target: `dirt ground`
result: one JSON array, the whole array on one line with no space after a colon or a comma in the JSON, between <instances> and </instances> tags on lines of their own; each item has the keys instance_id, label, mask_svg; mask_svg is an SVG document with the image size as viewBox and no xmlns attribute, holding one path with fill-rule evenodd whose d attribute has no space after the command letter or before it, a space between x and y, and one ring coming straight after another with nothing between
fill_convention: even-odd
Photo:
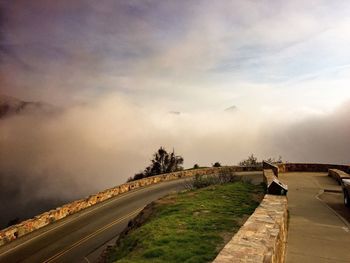
<instances>
[{"instance_id":1,"label":"dirt ground","mask_svg":"<svg viewBox=\"0 0 350 263\"><path fill-rule=\"evenodd\" d=\"M345 219L350 223L350 208L348 208L344 205L343 200L343 194L342 192L338 193L330 192L325 192L318 197L323 201L330 207L334 210Z\"/></svg>"}]
</instances>

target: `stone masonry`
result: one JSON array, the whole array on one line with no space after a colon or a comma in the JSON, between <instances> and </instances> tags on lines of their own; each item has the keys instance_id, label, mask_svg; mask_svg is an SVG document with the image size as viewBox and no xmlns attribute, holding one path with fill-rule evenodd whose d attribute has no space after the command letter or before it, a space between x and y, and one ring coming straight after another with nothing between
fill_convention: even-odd
<instances>
[{"instance_id":1,"label":"stone masonry","mask_svg":"<svg viewBox=\"0 0 350 263\"><path fill-rule=\"evenodd\" d=\"M279 196L266 194L263 200L259 206L235 235L226 245L213 262L216 263L248 262L255 263L283 263L285 256L287 233L288 209L286 196ZM263 170L267 185L269 185L276 177L273 170Z\"/></svg>"},{"instance_id":2,"label":"stone masonry","mask_svg":"<svg viewBox=\"0 0 350 263\"><path fill-rule=\"evenodd\" d=\"M228 166L230 167L207 168L187 170L171 173L145 178L120 185L87 197L62 206L39 215L33 218L7 228L0 231L0 246L12 241L18 238L52 223L87 208L111 198L135 189L162 182L193 176L197 174L206 175L218 175L224 173L230 173L256 170L256 167L250 167Z\"/></svg>"}]
</instances>

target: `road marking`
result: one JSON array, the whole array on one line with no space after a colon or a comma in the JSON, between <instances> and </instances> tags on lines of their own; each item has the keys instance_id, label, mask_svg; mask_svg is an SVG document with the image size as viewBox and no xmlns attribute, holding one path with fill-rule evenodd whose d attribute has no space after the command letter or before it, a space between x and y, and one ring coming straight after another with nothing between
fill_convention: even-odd
<instances>
[{"instance_id":1,"label":"road marking","mask_svg":"<svg viewBox=\"0 0 350 263\"><path fill-rule=\"evenodd\" d=\"M342 223L346 226L344 227L350 229L350 225L348 221L337 212L333 209L324 201L319 197L324 193L324 190L321 189L317 195L314 197L319 201L332 212L333 212L334 215L337 216L340 221L342 221ZM347 232L343 227L342 229Z\"/></svg>"},{"instance_id":2,"label":"road marking","mask_svg":"<svg viewBox=\"0 0 350 263\"><path fill-rule=\"evenodd\" d=\"M67 248L63 250L55 255L44 261L43 263L51 262L59 258L76 247L80 245L90 239L94 237L102 232L126 219L135 215L139 213L143 208L143 207L136 210L135 210L127 215L112 222L96 231L81 239L75 243L71 245Z\"/></svg>"},{"instance_id":3,"label":"road marking","mask_svg":"<svg viewBox=\"0 0 350 263\"><path fill-rule=\"evenodd\" d=\"M11 248L6 249L4 252L0 253L0 257L1 256L5 255L14 250L25 245L30 242L54 230L64 226L65 225L74 221L80 217L88 214L107 205L111 203L111 202L118 201L135 193L140 191L147 190L151 187L159 186L158 182L158 184L141 187L143 188L136 189L131 192L122 193L120 197L118 195L106 200L101 203L97 204L98 206L92 209L93 205L85 209L92 208L87 211L82 210L75 214L70 215L61 219L67 219L67 222L60 222L60 220L56 221L56 222L60 224L43 232L27 240L26 240L19 244ZM74 216L75 215L78 217L70 219L70 216ZM40 229L40 228L36 230L37 231L41 230ZM115 200L111 200L109 199L113 199L116 198ZM22 236L26 238L26 235ZM78 213L81 212L80 216ZM2 248L4 247L0 247L0 249ZM17 238L15 241L18 240ZM11 245L11 243L8 244ZM168 181L171 182L173 181Z\"/></svg>"}]
</instances>

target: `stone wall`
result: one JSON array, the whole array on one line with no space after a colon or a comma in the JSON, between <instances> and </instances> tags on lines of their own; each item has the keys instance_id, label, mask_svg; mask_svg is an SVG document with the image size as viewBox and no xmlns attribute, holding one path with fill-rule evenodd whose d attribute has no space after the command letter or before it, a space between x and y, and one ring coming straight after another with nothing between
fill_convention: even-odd
<instances>
[{"instance_id":1,"label":"stone wall","mask_svg":"<svg viewBox=\"0 0 350 263\"><path fill-rule=\"evenodd\" d=\"M214 261L214 263L244 262L265 263L280 263L284 262L286 247L287 233L288 211L287 196L278 196L266 194L260 205L236 234L226 245ZM328 172L328 175L334 178L338 181L345 177L348 177L350 172L350 166L346 165L325 164L305 163L286 163L273 165L269 163L263 163L264 175L264 179L268 187L277 176L279 172Z\"/></svg>"},{"instance_id":2,"label":"stone wall","mask_svg":"<svg viewBox=\"0 0 350 263\"><path fill-rule=\"evenodd\" d=\"M328 173L328 177L329 176L336 180L340 186L342 183L342 179L350 179L350 175L347 173L346 173L343 171L336 169L329 169Z\"/></svg>"},{"instance_id":3,"label":"stone wall","mask_svg":"<svg viewBox=\"0 0 350 263\"><path fill-rule=\"evenodd\" d=\"M275 196L267 194L260 205L239 231L225 247L220 253L214 262L218 263L235 262L283 262L285 253L285 244L287 232L287 196ZM216 175L228 173L259 170L255 167L248 167L228 166L230 167L209 168L205 168L181 171L142 179L120 185L82 199L67 204L0 231L0 246L45 226L103 201L135 189L162 182L193 176L197 174L206 175ZM268 163L264 163L264 178L267 186L278 176L278 172L326 172L330 171L330 176L341 177L341 170L350 174L350 166L346 165L322 164L294 163L289 163L274 165Z\"/></svg>"},{"instance_id":4,"label":"stone wall","mask_svg":"<svg viewBox=\"0 0 350 263\"><path fill-rule=\"evenodd\" d=\"M263 161L263 170L272 170L275 176L278 177L279 167L270 163Z\"/></svg>"},{"instance_id":5,"label":"stone wall","mask_svg":"<svg viewBox=\"0 0 350 263\"><path fill-rule=\"evenodd\" d=\"M327 164L307 163L285 163L276 165L278 167L279 171L280 172L328 172L329 169L336 169L341 170L347 173L350 173L350 166L348 165L343 165Z\"/></svg>"},{"instance_id":6,"label":"stone wall","mask_svg":"<svg viewBox=\"0 0 350 263\"><path fill-rule=\"evenodd\" d=\"M260 205L240 229L222 250L213 262L216 263L246 262L263 263L280 263L284 262L285 257L287 234L288 208L286 196L279 196L266 194ZM276 177L273 170L264 170L264 176L268 186Z\"/></svg>"},{"instance_id":7,"label":"stone wall","mask_svg":"<svg viewBox=\"0 0 350 263\"><path fill-rule=\"evenodd\" d=\"M214 261L215 263L238 262L253 262L270 263L284 262L285 252L285 245L287 234L287 197L266 194L263 200L259 206L238 232L224 248ZM187 170L141 179L114 187L104 191L62 206L0 231L0 246L15 239L82 210L116 196L138 188L167 181L193 176L197 174L206 175L215 175L246 171L256 171L257 167L248 167L228 166L230 167L207 168ZM267 163L263 164L265 182L268 186L278 175L278 172L329 172L329 176L333 177L337 180L347 175L343 172L350 173L350 166L346 165L322 164L298 163L287 163L274 165Z\"/></svg>"},{"instance_id":8,"label":"stone wall","mask_svg":"<svg viewBox=\"0 0 350 263\"><path fill-rule=\"evenodd\" d=\"M4 244L12 241L18 238L52 223L101 202L116 196L138 188L166 181L174 180L186 177L190 177L197 174L206 175L218 175L224 173L229 173L247 171L256 171L257 167L248 167L230 166L228 167L206 168L187 170L150 177L134 181L120 185L82 199L69 203L57 208L39 215L33 218L7 228L0 231L0 246Z\"/></svg>"}]
</instances>

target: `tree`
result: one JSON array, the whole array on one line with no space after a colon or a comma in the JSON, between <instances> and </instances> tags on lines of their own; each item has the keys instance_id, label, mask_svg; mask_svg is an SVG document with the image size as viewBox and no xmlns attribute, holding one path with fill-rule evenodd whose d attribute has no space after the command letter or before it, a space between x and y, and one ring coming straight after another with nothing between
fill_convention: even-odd
<instances>
[{"instance_id":1,"label":"tree","mask_svg":"<svg viewBox=\"0 0 350 263\"><path fill-rule=\"evenodd\" d=\"M257 158L253 155L255 154L251 154L247 159L240 162L239 165L242 166L257 166L259 164Z\"/></svg>"},{"instance_id":2,"label":"tree","mask_svg":"<svg viewBox=\"0 0 350 263\"><path fill-rule=\"evenodd\" d=\"M193 169L198 169L199 167L199 165L198 164L194 164Z\"/></svg>"},{"instance_id":3,"label":"tree","mask_svg":"<svg viewBox=\"0 0 350 263\"><path fill-rule=\"evenodd\" d=\"M153 155L153 159L151 160L151 164L145 168L143 172L138 172L140 173L135 174L132 180L136 180L151 176L178 171L183 169L182 165L184 161L183 157L176 155L174 150L170 153L169 153L162 147L160 147ZM128 181L131 181L129 177Z\"/></svg>"},{"instance_id":4,"label":"tree","mask_svg":"<svg viewBox=\"0 0 350 263\"><path fill-rule=\"evenodd\" d=\"M265 160L266 162L271 163L277 163L275 164L283 163L282 156L280 155L278 159L276 159L273 157L271 157Z\"/></svg>"},{"instance_id":5,"label":"tree","mask_svg":"<svg viewBox=\"0 0 350 263\"><path fill-rule=\"evenodd\" d=\"M213 165L213 167L221 167L221 163L219 162L215 162Z\"/></svg>"},{"instance_id":6,"label":"tree","mask_svg":"<svg viewBox=\"0 0 350 263\"><path fill-rule=\"evenodd\" d=\"M262 166L262 162L258 161L258 159L253 155L255 154L251 154L248 158L240 162L239 163L240 166ZM283 161L281 156L280 155L278 159L276 159L272 157L265 159L266 162L273 163L282 163Z\"/></svg>"}]
</instances>

